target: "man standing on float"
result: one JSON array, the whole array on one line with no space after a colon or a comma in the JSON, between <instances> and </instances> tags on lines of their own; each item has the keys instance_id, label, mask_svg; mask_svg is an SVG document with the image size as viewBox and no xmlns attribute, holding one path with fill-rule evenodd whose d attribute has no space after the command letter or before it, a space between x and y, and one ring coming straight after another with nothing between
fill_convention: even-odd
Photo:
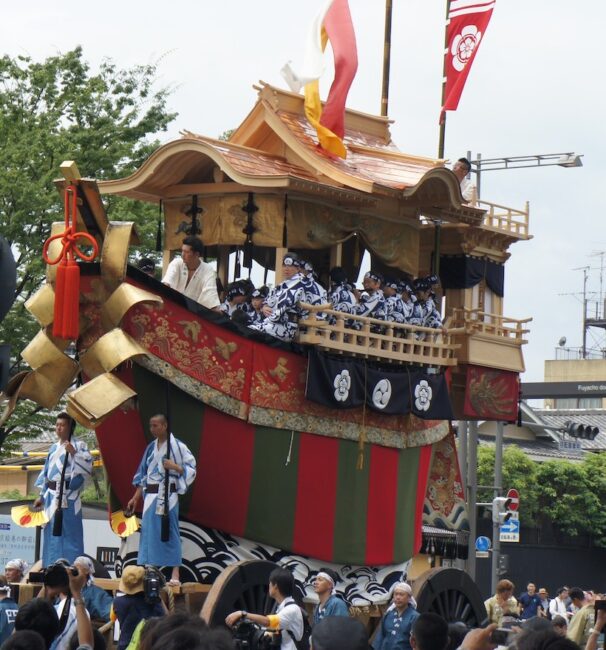
<instances>
[{"instance_id":1,"label":"man standing on float","mask_svg":"<svg viewBox=\"0 0 606 650\"><path fill-rule=\"evenodd\" d=\"M179 495L183 495L194 481L196 474L196 460L186 445L177 439L169 432L167 417L161 413L150 417L150 432L155 440L148 445L133 480L136 490L127 507L130 512L134 511L142 495L144 495L142 527L140 538L137 565L172 566L172 576L169 584L179 585L179 569L182 559L181 542L179 530ZM168 514L168 534L163 537L162 520ZM168 511L165 505L165 494L168 494Z\"/></svg>"},{"instance_id":2,"label":"man standing on float","mask_svg":"<svg viewBox=\"0 0 606 650\"><path fill-rule=\"evenodd\" d=\"M47 567L61 557L71 562L84 553L83 542L82 508L80 496L86 478L92 474L92 458L85 443L73 437L74 421L67 413L62 412L57 416L55 429L58 441L51 446L43 468L34 484L40 489L40 496L34 502L35 507L43 506L49 522L44 526L42 556L43 566ZM58 516L61 520L61 525L55 522Z\"/></svg>"}]
</instances>

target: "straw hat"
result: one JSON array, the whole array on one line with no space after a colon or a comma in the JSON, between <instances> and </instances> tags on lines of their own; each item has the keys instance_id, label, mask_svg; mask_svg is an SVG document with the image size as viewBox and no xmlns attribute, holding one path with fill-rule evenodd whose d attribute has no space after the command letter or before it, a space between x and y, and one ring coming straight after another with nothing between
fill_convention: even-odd
<instances>
[{"instance_id":1,"label":"straw hat","mask_svg":"<svg viewBox=\"0 0 606 650\"><path fill-rule=\"evenodd\" d=\"M123 571L118 588L121 592L131 595L143 591L143 585L145 572L145 568L142 566L126 566Z\"/></svg>"}]
</instances>

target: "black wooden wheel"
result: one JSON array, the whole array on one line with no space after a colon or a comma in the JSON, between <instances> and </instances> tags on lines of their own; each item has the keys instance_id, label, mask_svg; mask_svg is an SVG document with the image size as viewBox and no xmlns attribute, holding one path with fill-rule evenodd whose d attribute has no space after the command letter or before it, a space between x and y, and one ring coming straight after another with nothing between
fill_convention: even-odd
<instances>
[{"instance_id":1,"label":"black wooden wheel","mask_svg":"<svg viewBox=\"0 0 606 650\"><path fill-rule=\"evenodd\" d=\"M479 627L485 624L487 619L487 613L479 589L467 573L461 570L452 568L437 568L424 573L414 582L413 595L417 602L418 611L436 613L450 623L463 622L469 627Z\"/></svg>"},{"instance_id":2,"label":"black wooden wheel","mask_svg":"<svg viewBox=\"0 0 606 650\"><path fill-rule=\"evenodd\" d=\"M210 626L223 625L228 614L234 611L241 610L253 613L264 614L270 613L275 601L269 597L268 590L269 575L278 565L268 561L247 560L234 563L224 570L213 584L206 598L200 615Z\"/></svg>"}]
</instances>

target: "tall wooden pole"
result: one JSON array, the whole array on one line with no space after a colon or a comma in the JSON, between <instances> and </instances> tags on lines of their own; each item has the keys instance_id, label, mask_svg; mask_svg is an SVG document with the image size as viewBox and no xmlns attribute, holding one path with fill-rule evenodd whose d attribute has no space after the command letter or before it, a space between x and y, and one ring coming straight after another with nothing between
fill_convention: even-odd
<instances>
[{"instance_id":1,"label":"tall wooden pole","mask_svg":"<svg viewBox=\"0 0 606 650\"><path fill-rule=\"evenodd\" d=\"M381 116L388 116L389 83L390 77L391 43L392 19L393 0L386 0L385 27L384 52L383 73L381 105Z\"/></svg>"},{"instance_id":2,"label":"tall wooden pole","mask_svg":"<svg viewBox=\"0 0 606 650\"><path fill-rule=\"evenodd\" d=\"M446 63L447 61L446 52L448 48L448 32L447 28L450 5L450 0L446 0L446 17L445 21L444 44L443 74L442 83L442 95L441 106L444 106L446 97L445 93L446 89L446 81L447 67ZM446 111L441 116L440 125L438 158L444 158L445 142L446 116Z\"/></svg>"},{"instance_id":3,"label":"tall wooden pole","mask_svg":"<svg viewBox=\"0 0 606 650\"><path fill-rule=\"evenodd\" d=\"M450 5L450 0L446 0L446 14L445 21L444 44L443 72L442 85L442 92L441 107L443 107L446 99L446 81L447 67L446 63L447 59L446 54L448 46L448 31L447 27ZM434 251L432 267L432 274L439 275L440 265L440 252L441 222L437 219L434 223ZM445 110L440 117L440 124L438 158L444 158L445 144L446 114Z\"/></svg>"}]
</instances>

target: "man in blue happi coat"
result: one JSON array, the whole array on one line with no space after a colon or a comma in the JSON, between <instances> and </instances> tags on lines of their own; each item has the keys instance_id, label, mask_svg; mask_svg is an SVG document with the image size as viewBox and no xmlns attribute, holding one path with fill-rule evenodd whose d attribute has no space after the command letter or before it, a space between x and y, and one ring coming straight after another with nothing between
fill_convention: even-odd
<instances>
[{"instance_id":1,"label":"man in blue happi coat","mask_svg":"<svg viewBox=\"0 0 606 650\"><path fill-rule=\"evenodd\" d=\"M283 341L291 341L296 333L298 320L302 314L302 310L297 304L306 300L306 292L311 285L308 279L302 272L304 262L294 253L288 253L283 257L282 273L285 280L267 299L262 311L266 318L259 324L253 327Z\"/></svg>"},{"instance_id":2,"label":"man in blue happi coat","mask_svg":"<svg viewBox=\"0 0 606 650\"><path fill-rule=\"evenodd\" d=\"M411 650L410 637L413 625L420 613L411 605L412 589L406 582L400 582L395 586L393 594L393 607L386 612L382 619L377 633L372 644L373 650Z\"/></svg>"},{"instance_id":3,"label":"man in blue happi coat","mask_svg":"<svg viewBox=\"0 0 606 650\"><path fill-rule=\"evenodd\" d=\"M314 592L318 595L319 602L314 609L312 619L312 628L323 619L330 616L349 616L349 611L345 602L335 594L335 586L337 578L337 574L330 569L322 568L318 573L313 583Z\"/></svg>"},{"instance_id":4,"label":"man in blue happi coat","mask_svg":"<svg viewBox=\"0 0 606 650\"><path fill-rule=\"evenodd\" d=\"M64 558L71 563L84 552L81 495L85 480L92 473L92 458L85 443L77 439L72 434L76 423L67 413L63 412L57 416L55 427L58 441L51 446L43 468L34 484L40 489L40 495L34 502L35 508L43 505L48 522L43 529L43 539L42 560L45 568L60 558ZM61 535L54 535L55 518L59 508L62 512Z\"/></svg>"},{"instance_id":5,"label":"man in blue happi coat","mask_svg":"<svg viewBox=\"0 0 606 650\"><path fill-rule=\"evenodd\" d=\"M181 542L179 530L179 495L183 495L194 481L196 474L196 460L186 445L177 439L169 432L167 417L163 414L157 414L150 418L149 430L155 440L148 445L133 480L136 491L128 503L127 510L133 512L143 494L144 498L142 523L137 564L172 567L172 576L169 584L179 585L179 569L182 559ZM168 541L162 541L162 519L165 512L165 484L166 472L168 472L168 502L169 532Z\"/></svg>"}]
</instances>

